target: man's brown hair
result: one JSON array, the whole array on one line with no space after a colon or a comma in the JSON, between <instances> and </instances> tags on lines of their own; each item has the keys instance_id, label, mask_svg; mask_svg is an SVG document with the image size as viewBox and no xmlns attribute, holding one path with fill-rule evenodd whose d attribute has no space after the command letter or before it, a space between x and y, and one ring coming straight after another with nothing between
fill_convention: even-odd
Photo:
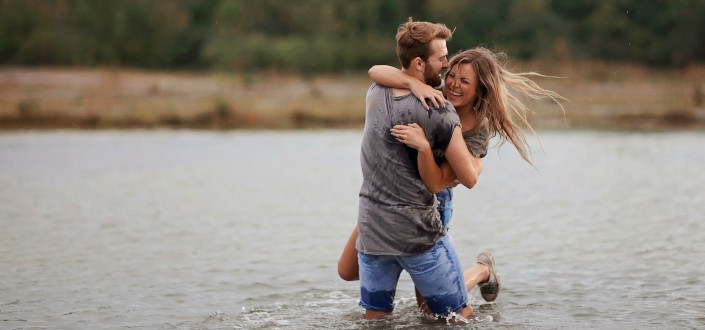
<instances>
[{"instance_id":1,"label":"man's brown hair","mask_svg":"<svg viewBox=\"0 0 705 330\"><path fill-rule=\"evenodd\" d=\"M396 51L401 64L403 68L408 68L413 58L420 57L423 61L427 61L430 53L429 43L435 39L439 39L450 40L452 36L452 31L443 24L439 23L420 22L416 22L410 17L406 23L400 25L397 31L396 37L397 45Z\"/></svg>"}]
</instances>

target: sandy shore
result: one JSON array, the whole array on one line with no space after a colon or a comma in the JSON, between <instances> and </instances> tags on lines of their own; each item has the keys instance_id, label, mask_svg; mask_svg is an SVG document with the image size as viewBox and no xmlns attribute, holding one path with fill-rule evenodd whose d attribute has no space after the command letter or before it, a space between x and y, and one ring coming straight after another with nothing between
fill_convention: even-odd
<instances>
[{"instance_id":1,"label":"sandy shore","mask_svg":"<svg viewBox=\"0 0 705 330\"><path fill-rule=\"evenodd\" d=\"M0 67L0 129L87 128L183 128L216 129L256 128L279 129L334 127L361 127L364 122L364 96L370 81L365 74L305 77L272 73L242 74L161 72L103 68L30 68ZM705 128L705 68L697 67L684 70L658 71L632 66L611 66L603 64L562 64L558 66L539 64L524 64L522 70L535 71L563 77L559 79L540 78L539 83L564 95L571 102L565 103L565 116L559 107L545 102L531 104L536 113L531 120L539 128L619 128L634 129Z\"/></svg>"}]
</instances>

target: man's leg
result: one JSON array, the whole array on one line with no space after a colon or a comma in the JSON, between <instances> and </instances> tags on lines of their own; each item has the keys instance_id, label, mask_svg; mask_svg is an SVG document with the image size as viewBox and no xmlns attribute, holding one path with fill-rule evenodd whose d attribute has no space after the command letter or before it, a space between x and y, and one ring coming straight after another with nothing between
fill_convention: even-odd
<instances>
[{"instance_id":1,"label":"man's leg","mask_svg":"<svg viewBox=\"0 0 705 330\"><path fill-rule=\"evenodd\" d=\"M431 314L431 313L424 299L421 294L418 290L419 289L415 288L415 295L417 303L417 306L422 313L425 314Z\"/></svg>"},{"instance_id":2,"label":"man's leg","mask_svg":"<svg viewBox=\"0 0 705 330\"><path fill-rule=\"evenodd\" d=\"M431 315L433 314L426 303L425 299L422 296L418 289L415 289L416 299L418 308L423 314L427 315ZM459 315L466 319L472 317L473 313L473 308L469 305L468 305L456 314Z\"/></svg>"},{"instance_id":3,"label":"man's leg","mask_svg":"<svg viewBox=\"0 0 705 330\"><path fill-rule=\"evenodd\" d=\"M452 218L453 208L453 193L452 188L448 187L441 191L436 194L436 197L438 201L438 207L437 207L440 217L442 223L446 230L449 230L449 224ZM425 314L431 314L427 306L425 301L416 287L415 289L415 294L418 308Z\"/></svg>"},{"instance_id":4,"label":"man's leg","mask_svg":"<svg viewBox=\"0 0 705 330\"><path fill-rule=\"evenodd\" d=\"M409 273L416 287L425 301L429 311L435 315L443 316L454 313L465 318L472 317L472 307L468 305L468 297L462 271L458 257L449 241L448 237L444 237L433 247L422 254L400 258L405 270Z\"/></svg>"},{"instance_id":5,"label":"man's leg","mask_svg":"<svg viewBox=\"0 0 705 330\"><path fill-rule=\"evenodd\" d=\"M394 256L373 255L369 255L362 253L358 253L358 261L360 269L360 290L361 294L360 305L366 309L365 318L369 320L381 317L390 314L394 308L394 299L397 284L402 268Z\"/></svg>"},{"instance_id":6,"label":"man's leg","mask_svg":"<svg viewBox=\"0 0 705 330\"><path fill-rule=\"evenodd\" d=\"M365 319L368 320L372 320L380 318L391 314L391 312L385 312L368 309L366 309L365 312Z\"/></svg>"},{"instance_id":7,"label":"man's leg","mask_svg":"<svg viewBox=\"0 0 705 330\"><path fill-rule=\"evenodd\" d=\"M472 267L465 270L463 274L464 279L466 287L466 291L469 292L477 285L481 283L484 284L488 284L490 277L490 268L486 265L479 263L475 263ZM417 304L419 308L423 313L427 314L431 314L425 301L420 292L416 288L415 292ZM499 287L497 284L497 288Z\"/></svg>"}]
</instances>

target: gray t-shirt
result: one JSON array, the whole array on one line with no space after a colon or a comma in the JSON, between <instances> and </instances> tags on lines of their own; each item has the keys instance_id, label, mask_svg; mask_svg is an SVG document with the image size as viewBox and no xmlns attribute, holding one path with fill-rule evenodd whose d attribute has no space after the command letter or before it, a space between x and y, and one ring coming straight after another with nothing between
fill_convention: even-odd
<instances>
[{"instance_id":1,"label":"gray t-shirt","mask_svg":"<svg viewBox=\"0 0 705 330\"><path fill-rule=\"evenodd\" d=\"M391 134L390 130L394 125L401 124L417 123L423 128L437 162L443 159L455 127L459 126L459 117L448 101L443 108L424 109L419 100L411 93L404 96L395 97L391 88L373 84L368 91L366 103L366 120L361 149L361 167L363 175L363 182L361 187L358 220L359 235L356 244L358 251L368 254L379 255L414 255L425 251L433 246L445 233L445 229L441 223L436 206L437 202L435 195L428 191L420 178L417 166L417 152L396 140Z\"/></svg>"},{"instance_id":2,"label":"gray t-shirt","mask_svg":"<svg viewBox=\"0 0 705 330\"><path fill-rule=\"evenodd\" d=\"M468 149L473 156L479 158L484 158L487 154L489 142L489 133L488 120L484 119L480 124L469 130L463 132L463 138L465 142Z\"/></svg>"}]
</instances>

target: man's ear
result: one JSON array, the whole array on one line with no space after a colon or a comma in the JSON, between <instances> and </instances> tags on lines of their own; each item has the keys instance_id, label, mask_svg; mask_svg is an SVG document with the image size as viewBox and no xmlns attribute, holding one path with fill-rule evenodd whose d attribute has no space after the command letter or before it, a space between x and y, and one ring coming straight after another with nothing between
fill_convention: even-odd
<instances>
[{"instance_id":1,"label":"man's ear","mask_svg":"<svg viewBox=\"0 0 705 330\"><path fill-rule=\"evenodd\" d=\"M419 71L423 71L425 67L425 62L419 57L417 57L413 59L412 58L411 65L414 69Z\"/></svg>"}]
</instances>

